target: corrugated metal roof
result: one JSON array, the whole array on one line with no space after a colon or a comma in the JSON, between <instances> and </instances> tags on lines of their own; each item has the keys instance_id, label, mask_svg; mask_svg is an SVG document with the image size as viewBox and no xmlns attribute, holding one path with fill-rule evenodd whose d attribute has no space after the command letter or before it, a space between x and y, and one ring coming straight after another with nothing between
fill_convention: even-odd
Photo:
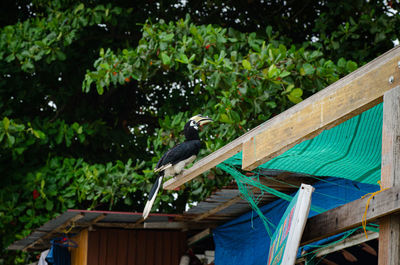
<instances>
[{"instance_id":1,"label":"corrugated metal roof","mask_svg":"<svg viewBox=\"0 0 400 265\"><path fill-rule=\"evenodd\" d=\"M6 249L13 250L22 250L26 248L37 249L43 249L48 247L50 239L64 233L67 229L72 228L71 232L77 231L95 224L93 222L101 216L103 217L95 223L99 225L102 224L134 224L140 220L141 221L142 213L123 212L101 211L75 210L70 209L63 213L59 216L49 221L42 226L35 230L32 234L25 238L17 241L11 245ZM173 218L177 216L176 214L161 214L153 213L155 214L150 214L146 222L152 223L165 222L169 222ZM75 219L78 219L73 222L70 221Z\"/></svg>"}]
</instances>

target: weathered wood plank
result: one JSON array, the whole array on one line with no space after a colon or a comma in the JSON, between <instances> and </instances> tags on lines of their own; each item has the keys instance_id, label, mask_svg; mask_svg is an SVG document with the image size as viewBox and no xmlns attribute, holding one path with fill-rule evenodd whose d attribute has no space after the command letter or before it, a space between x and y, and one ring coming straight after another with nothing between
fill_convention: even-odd
<instances>
[{"instance_id":1,"label":"weathered wood plank","mask_svg":"<svg viewBox=\"0 0 400 265\"><path fill-rule=\"evenodd\" d=\"M259 133L243 144L243 151L242 168L246 170L251 170L273 158L281 154L295 145L303 141L314 137L324 130L330 128L347 120L372 107L382 101L384 93L400 84L400 74L398 63L400 60L400 46L393 49L314 95L265 123ZM393 82L389 82L390 75L394 77Z\"/></svg>"},{"instance_id":2,"label":"weathered wood plank","mask_svg":"<svg viewBox=\"0 0 400 265\"><path fill-rule=\"evenodd\" d=\"M382 155L381 180L382 188L389 188L395 186L400 186L400 87L397 87L384 94L383 116L382 139ZM380 220L379 245L378 265L390 265L399 264L400 258L400 215L389 215L391 216L386 216Z\"/></svg>"},{"instance_id":3,"label":"weathered wood plank","mask_svg":"<svg viewBox=\"0 0 400 265\"><path fill-rule=\"evenodd\" d=\"M302 238L301 245L304 245L339 233L361 225L362 219L367 201L369 197L364 197L349 203L315 216L308 219ZM371 199L367 213L367 222L371 222L379 218L396 212L400 212L400 186L396 186L383 191L377 194Z\"/></svg>"}]
</instances>

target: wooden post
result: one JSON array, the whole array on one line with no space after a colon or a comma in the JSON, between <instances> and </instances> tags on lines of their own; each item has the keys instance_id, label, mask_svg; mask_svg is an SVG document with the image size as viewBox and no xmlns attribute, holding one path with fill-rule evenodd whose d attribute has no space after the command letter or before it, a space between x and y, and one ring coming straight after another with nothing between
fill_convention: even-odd
<instances>
[{"instance_id":1,"label":"wooden post","mask_svg":"<svg viewBox=\"0 0 400 265\"><path fill-rule=\"evenodd\" d=\"M400 86L398 86L384 94L382 140L382 155L381 180L382 188L388 188L400 185ZM400 264L400 214L393 214L384 217L380 220L379 243L379 250L378 265L396 265Z\"/></svg>"},{"instance_id":2,"label":"wooden post","mask_svg":"<svg viewBox=\"0 0 400 265\"><path fill-rule=\"evenodd\" d=\"M71 256L71 264L78 265L87 265L88 259L87 261L88 245L88 231L89 230L85 229L78 234L72 238L78 245L78 247L76 248L70 248Z\"/></svg>"}]
</instances>

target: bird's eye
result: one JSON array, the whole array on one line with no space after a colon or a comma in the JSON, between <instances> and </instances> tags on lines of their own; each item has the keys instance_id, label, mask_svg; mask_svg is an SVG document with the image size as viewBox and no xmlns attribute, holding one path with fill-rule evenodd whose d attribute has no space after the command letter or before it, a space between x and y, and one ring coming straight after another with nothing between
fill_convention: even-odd
<instances>
[{"instance_id":1,"label":"bird's eye","mask_svg":"<svg viewBox=\"0 0 400 265\"><path fill-rule=\"evenodd\" d=\"M198 128L198 126L196 122L192 120L190 123L190 126L197 130Z\"/></svg>"}]
</instances>

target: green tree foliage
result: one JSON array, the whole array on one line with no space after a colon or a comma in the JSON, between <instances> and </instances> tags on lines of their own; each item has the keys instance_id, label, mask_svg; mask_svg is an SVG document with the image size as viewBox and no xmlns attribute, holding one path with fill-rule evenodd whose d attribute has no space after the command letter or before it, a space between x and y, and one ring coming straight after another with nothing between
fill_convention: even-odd
<instances>
[{"instance_id":1,"label":"green tree foliage","mask_svg":"<svg viewBox=\"0 0 400 265\"><path fill-rule=\"evenodd\" d=\"M32 260L32 255L4 250L12 241L25 237L34 229L69 208L132 211L141 211L154 178L152 168L166 150L183 140L181 133L184 124L190 116L200 113L210 116L217 121L200 133L206 144L200 155L204 156L266 120L299 102L392 47L399 27L399 15L392 11L399 7L398 2L358 1L306 1L279 2L267 1L207 1L201 4L164 1L54 1L36 0L28 2L9 0L0 11L0 165L2 173L0 195L0 264L22 264ZM166 212L182 212L187 204L200 200L231 179L217 171L212 171L177 191L160 193L155 204L155 210Z\"/></svg>"}]
</instances>

